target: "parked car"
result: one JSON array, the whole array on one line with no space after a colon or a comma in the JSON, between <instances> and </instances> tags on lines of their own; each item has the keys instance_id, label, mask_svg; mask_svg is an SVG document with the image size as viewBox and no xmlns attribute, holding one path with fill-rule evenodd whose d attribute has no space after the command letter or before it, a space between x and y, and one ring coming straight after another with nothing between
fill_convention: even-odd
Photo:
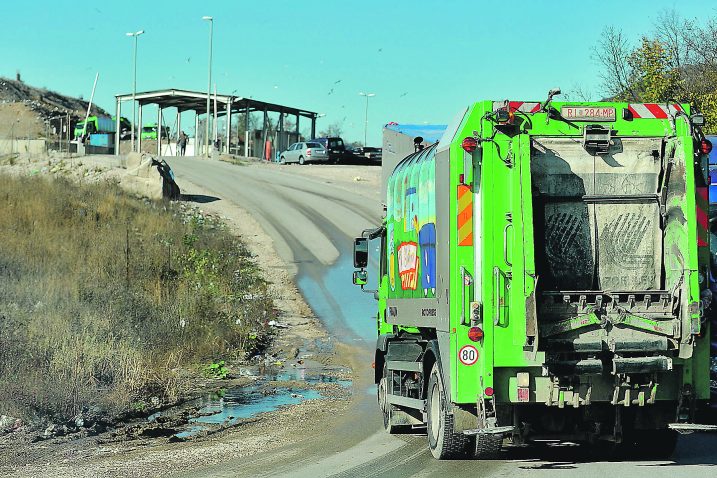
<instances>
[{"instance_id":1,"label":"parked car","mask_svg":"<svg viewBox=\"0 0 717 478\"><path fill-rule=\"evenodd\" d=\"M717 217L717 136L708 136L706 137L715 147L710 152L708 160L709 182L709 191L710 217Z\"/></svg>"},{"instance_id":2,"label":"parked car","mask_svg":"<svg viewBox=\"0 0 717 478\"><path fill-rule=\"evenodd\" d=\"M329 161L332 163L337 163L343 160L347 154L346 147L342 138L338 137L324 137L320 138L315 138L310 141L316 142L322 145L327 150L329 157Z\"/></svg>"},{"instance_id":3,"label":"parked car","mask_svg":"<svg viewBox=\"0 0 717 478\"><path fill-rule=\"evenodd\" d=\"M382 159L382 148L374 147L364 147L360 148L357 148L356 155L360 156L365 158L371 162L381 163Z\"/></svg>"},{"instance_id":4,"label":"parked car","mask_svg":"<svg viewBox=\"0 0 717 478\"><path fill-rule=\"evenodd\" d=\"M318 142L311 141L309 142L301 142L292 144L288 149L281 154L280 159L281 163L291 163L295 162L303 165L307 162L329 162L329 155L326 149Z\"/></svg>"}]
</instances>

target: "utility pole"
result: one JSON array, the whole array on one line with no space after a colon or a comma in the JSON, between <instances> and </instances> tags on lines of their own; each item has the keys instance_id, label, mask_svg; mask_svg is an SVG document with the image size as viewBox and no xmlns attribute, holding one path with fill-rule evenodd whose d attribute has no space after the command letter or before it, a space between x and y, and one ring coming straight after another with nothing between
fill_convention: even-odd
<instances>
[{"instance_id":1,"label":"utility pole","mask_svg":"<svg viewBox=\"0 0 717 478\"><path fill-rule=\"evenodd\" d=\"M214 105L213 124L213 141L216 142L218 138L218 132L217 125L218 121L217 94L217 86L215 82L214 87L214 100L213 107Z\"/></svg>"},{"instance_id":2,"label":"utility pole","mask_svg":"<svg viewBox=\"0 0 717 478\"><path fill-rule=\"evenodd\" d=\"M369 93L359 92L359 95L363 96L366 98L365 119L365 126L364 143L364 147L368 146L367 145L367 140L368 118L368 109L369 99L370 97L374 97L376 95L373 93Z\"/></svg>"},{"instance_id":3,"label":"utility pole","mask_svg":"<svg viewBox=\"0 0 717 478\"><path fill-rule=\"evenodd\" d=\"M144 29L136 32L127 32L125 36L134 37L133 66L133 91L132 98L133 112L131 134L131 151L135 151L135 142L136 116L136 94L137 72L137 60L138 38L140 35L144 33Z\"/></svg>"},{"instance_id":4,"label":"utility pole","mask_svg":"<svg viewBox=\"0 0 717 478\"><path fill-rule=\"evenodd\" d=\"M71 142L70 135L71 137L70 128L70 116L69 111L66 115L66 120L67 140L67 151L71 158Z\"/></svg>"},{"instance_id":5,"label":"utility pole","mask_svg":"<svg viewBox=\"0 0 717 478\"><path fill-rule=\"evenodd\" d=\"M99 74L97 71L93 86L85 118L83 125L82 134L82 139L85 136L87 128L87 122L90 114L95 92Z\"/></svg>"},{"instance_id":6,"label":"utility pole","mask_svg":"<svg viewBox=\"0 0 717 478\"><path fill-rule=\"evenodd\" d=\"M211 98L211 78L212 56L213 23L213 17L209 16L203 16L202 19L209 22L210 27L209 30L209 47L208 70L208 86L207 91L206 114L206 130L205 141L206 149L205 154L208 159L209 156L210 134L210 129L209 125L211 114L210 115L211 108L210 104Z\"/></svg>"}]
</instances>

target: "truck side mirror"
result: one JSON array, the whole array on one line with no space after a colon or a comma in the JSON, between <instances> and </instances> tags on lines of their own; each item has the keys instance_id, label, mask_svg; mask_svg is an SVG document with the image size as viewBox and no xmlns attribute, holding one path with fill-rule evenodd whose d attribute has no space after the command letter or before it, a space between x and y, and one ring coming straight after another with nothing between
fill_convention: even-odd
<instances>
[{"instance_id":1,"label":"truck side mirror","mask_svg":"<svg viewBox=\"0 0 717 478\"><path fill-rule=\"evenodd\" d=\"M367 284L367 271L363 270L358 270L353 272L353 284L363 286Z\"/></svg>"},{"instance_id":2,"label":"truck side mirror","mask_svg":"<svg viewBox=\"0 0 717 478\"><path fill-rule=\"evenodd\" d=\"M698 113L691 115L690 119L694 127L695 126L701 127L705 125L705 119L703 114Z\"/></svg>"},{"instance_id":3,"label":"truck side mirror","mask_svg":"<svg viewBox=\"0 0 717 478\"><path fill-rule=\"evenodd\" d=\"M355 238L354 243L354 267L358 269L363 269L367 266L368 262L368 239L362 237L360 238Z\"/></svg>"}]
</instances>

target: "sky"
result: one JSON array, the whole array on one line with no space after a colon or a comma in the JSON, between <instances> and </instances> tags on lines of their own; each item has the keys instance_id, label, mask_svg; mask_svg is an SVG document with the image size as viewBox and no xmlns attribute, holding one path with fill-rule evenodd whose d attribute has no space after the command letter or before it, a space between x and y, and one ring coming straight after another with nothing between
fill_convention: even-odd
<instances>
[{"instance_id":1,"label":"sky","mask_svg":"<svg viewBox=\"0 0 717 478\"><path fill-rule=\"evenodd\" d=\"M114 95L132 92L132 40L125 32L145 30L138 43L138 91L173 88L207 91L209 24L200 18L205 15L214 16L213 59L212 72L219 94L232 94L324 113L317 123L318 132L333 122L342 125L345 141L364 140L366 100L358 92L375 93L368 102L368 144L381 145L382 126L389 122L424 124L446 124L469 103L483 99L543 100L551 88L559 87L569 96L578 86L596 99L601 98L600 69L591 55L606 25L622 30L631 41L637 42L642 34L650 32L662 11L674 9L685 18L717 15L717 1L605 0L598 2L561 1L439 1L413 0L375 1L298 0L250 1L245 0L81 2L38 0L4 2L0 35L0 76L14 78L17 70L27 84L89 99L96 72L100 74L94 102L114 114ZM123 106L123 116L131 116L131 105ZM154 118L154 113L147 111L144 118Z\"/></svg>"}]
</instances>

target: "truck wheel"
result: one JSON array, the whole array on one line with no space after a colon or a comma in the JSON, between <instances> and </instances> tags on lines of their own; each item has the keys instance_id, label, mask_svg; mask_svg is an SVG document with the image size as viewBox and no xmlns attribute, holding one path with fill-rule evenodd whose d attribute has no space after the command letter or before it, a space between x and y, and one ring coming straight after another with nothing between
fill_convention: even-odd
<instances>
[{"instance_id":1,"label":"truck wheel","mask_svg":"<svg viewBox=\"0 0 717 478\"><path fill-rule=\"evenodd\" d=\"M470 442L469 438L461 433L453 433L453 426L454 416L448 412L448 405L445 395L445 391L439 369L439 364L435 363L431 371L428 384L427 411L428 418L427 431L429 448L434 457L438 459L453 459L465 456Z\"/></svg>"},{"instance_id":2,"label":"truck wheel","mask_svg":"<svg viewBox=\"0 0 717 478\"><path fill-rule=\"evenodd\" d=\"M382 377L379 382L377 389L377 394L378 404L383 416L383 421L384 429L390 434L394 434L398 432L400 426L391 425L391 418L392 404L387 403L386 396L388 389L387 377L388 373L387 365L384 364Z\"/></svg>"},{"instance_id":3,"label":"truck wheel","mask_svg":"<svg viewBox=\"0 0 717 478\"><path fill-rule=\"evenodd\" d=\"M503 435L489 434L480 434L475 437L475 443L474 458L479 459L495 459L497 458L502 447Z\"/></svg>"},{"instance_id":4,"label":"truck wheel","mask_svg":"<svg viewBox=\"0 0 717 478\"><path fill-rule=\"evenodd\" d=\"M299 159L299 163L300 165L304 165L305 163L304 157L302 156L300 156Z\"/></svg>"}]
</instances>

